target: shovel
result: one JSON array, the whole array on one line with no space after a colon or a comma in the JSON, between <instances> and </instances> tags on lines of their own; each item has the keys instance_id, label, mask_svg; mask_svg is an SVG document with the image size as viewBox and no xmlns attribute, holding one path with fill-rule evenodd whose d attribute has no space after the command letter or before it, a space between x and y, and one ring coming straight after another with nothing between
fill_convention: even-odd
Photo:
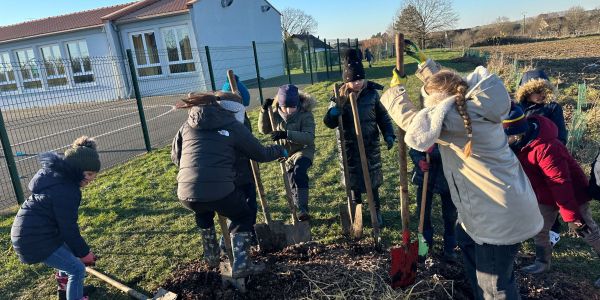
<instances>
[{"instance_id":1,"label":"shovel","mask_svg":"<svg viewBox=\"0 0 600 300\"><path fill-rule=\"evenodd\" d=\"M286 234L287 241L289 245L296 244L303 242L309 242L311 238L310 226L308 221L300 222L297 217L296 207L293 202L292 195L291 187L286 173L285 162L281 162L280 165L284 183L286 194L286 199L290 210L292 215L292 226L286 226L287 231ZM276 130L276 126L271 108L268 108L268 113L271 124L272 130Z\"/></svg>"},{"instance_id":2,"label":"shovel","mask_svg":"<svg viewBox=\"0 0 600 300\"><path fill-rule=\"evenodd\" d=\"M356 204L352 199L350 184L350 176L348 170L347 154L344 147L345 142L343 120L342 113L338 117L338 127L339 143L338 147L342 158L342 165L347 203L339 206L341 224L342 226L343 234L347 236L351 236L356 239L362 238L363 229L362 218L362 204ZM336 99L339 99L339 86L336 82L334 86L334 95Z\"/></svg>"},{"instance_id":3,"label":"shovel","mask_svg":"<svg viewBox=\"0 0 600 300\"><path fill-rule=\"evenodd\" d=\"M410 243L408 196L407 157L407 148L404 141L405 133L401 128L398 133L400 172L400 195L401 207L402 229L402 245L399 247L395 247L390 250L391 260L391 268L390 272L391 282L391 286L394 288L400 287L404 288L414 283L416 278L416 273L418 250L418 242ZM395 35L396 59L396 68L399 72L401 76L404 76L404 65L403 61L404 43L404 35L400 33Z\"/></svg>"},{"instance_id":4,"label":"shovel","mask_svg":"<svg viewBox=\"0 0 600 300\"><path fill-rule=\"evenodd\" d=\"M418 230L418 243L419 241L418 254L420 259L424 259L427 255L429 249L426 241L423 235L424 218L425 214L426 199L428 187L429 176L429 172L428 170L424 172L423 185L421 199L420 212L420 216ZM426 161L429 166L430 161L430 157L429 153L426 153Z\"/></svg>"},{"instance_id":5,"label":"shovel","mask_svg":"<svg viewBox=\"0 0 600 300\"><path fill-rule=\"evenodd\" d=\"M255 224L254 227L258 243L261 251L269 252L282 249L288 245L287 242L286 234L289 230L283 222L278 220L272 220L265 196L264 189L260 175L260 171L258 163L255 161L250 160L253 175L257 190L257 192L266 224ZM227 76L233 93L238 93L238 89L237 84L233 70L227 70Z\"/></svg>"},{"instance_id":6,"label":"shovel","mask_svg":"<svg viewBox=\"0 0 600 300\"><path fill-rule=\"evenodd\" d=\"M160 287L155 296L149 297L121 283L111 278L107 275L94 269L90 267L86 267L86 271L90 274L105 282L118 289L122 291L131 297L135 299L142 300L176 300L178 296L174 293L165 290Z\"/></svg>"},{"instance_id":7,"label":"shovel","mask_svg":"<svg viewBox=\"0 0 600 300\"><path fill-rule=\"evenodd\" d=\"M377 219L376 210L370 176L367 158L362 131L360 120L358 113L358 107L355 93L350 93L349 98L352 109L356 136L358 145L364 182L365 186L373 229L373 235L376 248L380 246L380 232L379 223ZM361 213L357 208L356 215Z\"/></svg>"}]
</instances>

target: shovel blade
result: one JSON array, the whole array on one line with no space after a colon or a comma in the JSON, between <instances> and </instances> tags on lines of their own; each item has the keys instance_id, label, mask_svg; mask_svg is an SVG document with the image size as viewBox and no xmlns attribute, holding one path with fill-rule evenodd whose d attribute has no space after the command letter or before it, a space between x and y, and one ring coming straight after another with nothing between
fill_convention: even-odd
<instances>
[{"instance_id":1,"label":"shovel blade","mask_svg":"<svg viewBox=\"0 0 600 300\"><path fill-rule=\"evenodd\" d=\"M352 221L349 210L347 205L340 205L339 208L341 227L342 225L342 231L345 236L350 236L352 232Z\"/></svg>"},{"instance_id":2,"label":"shovel blade","mask_svg":"<svg viewBox=\"0 0 600 300\"><path fill-rule=\"evenodd\" d=\"M152 300L176 300L177 298L177 294L174 293L166 290L162 288L159 288L155 295L153 296Z\"/></svg>"},{"instance_id":3,"label":"shovel blade","mask_svg":"<svg viewBox=\"0 0 600 300\"><path fill-rule=\"evenodd\" d=\"M295 244L308 242L312 240L311 235L309 221L304 221L302 222L298 222L293 225L286 225L287 229L287 234L286 234L288 245L292 245Z\"/></svg>"},{"instance_id":4,"label":"shovel blade","mask_svg":"<svg viewBox=\"0 0 600 300\"><path fill-rule=\"evenodd\" d=\"M265 224L257 224L254 226L259 246L261 251L266 252L270 252L282 250L284 248L288 245L287 236L287 229L285 224L281 221L272 221L269 225Z\"/></svg>"},{"instance_id":5,"label":"shovel blade","mask_svg":"<svg viewBox=\"0 0 600 300\"><path fill-rule=\"evenodd\" d=\"M392 288L397 288L399 287L404 288L415 283L416 277L418 250L418 242L415 242L399 247L392 248L390 252L391 258L391 271L390 269L391 284Z\"/></svg>"}]
</instances>

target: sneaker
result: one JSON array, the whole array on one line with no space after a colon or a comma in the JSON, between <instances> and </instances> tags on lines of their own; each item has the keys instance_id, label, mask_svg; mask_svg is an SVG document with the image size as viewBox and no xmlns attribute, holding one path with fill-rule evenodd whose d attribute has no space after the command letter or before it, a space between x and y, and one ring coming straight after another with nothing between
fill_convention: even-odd
<instances>
[{"instance_id":1,"label":"sneaker","mask_svg":"<svg viewBox=\"0 0 600 300\"><path fill-rule=\"evenodd\" d=\"M560 234L556 232L552 231L550 231L549 234L550 244L551 242L552 247L554 247L560 240Z\"/></svg>"}]
</instances>

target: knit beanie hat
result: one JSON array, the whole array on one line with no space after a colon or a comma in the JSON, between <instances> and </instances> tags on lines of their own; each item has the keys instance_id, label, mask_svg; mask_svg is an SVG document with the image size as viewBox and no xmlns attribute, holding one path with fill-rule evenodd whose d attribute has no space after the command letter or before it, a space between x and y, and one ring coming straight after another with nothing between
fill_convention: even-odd
<instances>
[{"instance_id":1,"label":"knit beanie hat","mask_svg":"<svg viewBox=\"0 0 600 300\"><path fill-rule=\"evenodd\" d=\"M298 89L295 85L287 84L279 87L277 95L277 99L279 106L284 107L298 107L300 100Z\"/></svg>"},{"instance_id":2,"label":"knit beanie hat","mask_svg":"<svg viewBox=\"0 0 600 300\"><path fill-rule=\"evenodd\" d=\"M509 136L513 135L517 135L526 133L529 127L528 122L525 116L522 108L518 105L511 103L511 110L507 118L503 122L503 126L505 133Z\"/></svg>"},{"instance_id":3,"label":"knit beanie hat","mask_svg":"<svg viewBox=\"0 0 600 300\"><path fill-rule=\"evenodd\" d=\"M97 150L97 145L94 139L85 136L81 136L74 141L71 148L65 151L65 161L70 165L77 168L82 171L91 171L96 172L100 171L101 164Z\"/></svg>"},{"instance_id":4,"label":"knit beanie hat","mask_svg":"<svg viewBox=\"0 0 600 300\"><path fill-rule=\"evenodd\" d=\"M235 75L235 79L237 84L238 90L242 98L242 104L245 106L249 106L250 102L250 94L247 88L240 80L238 76L239 75ZM223 85L221 90L224 92L232 92L231 87L229 81L226 81Z\"/></svg>"},{"instance_id":5,"label":"knit beanie hat","mask_svg":"<svg viewBox=\"0 0 600 300\"><path fill-rule=\"evenodd\" d=\"M358 52L354 49L348 49L344 54L344 62L343 79L345 83L363 79L365 79L365 72L360 58Z\"/></svg>"}]
</instances>

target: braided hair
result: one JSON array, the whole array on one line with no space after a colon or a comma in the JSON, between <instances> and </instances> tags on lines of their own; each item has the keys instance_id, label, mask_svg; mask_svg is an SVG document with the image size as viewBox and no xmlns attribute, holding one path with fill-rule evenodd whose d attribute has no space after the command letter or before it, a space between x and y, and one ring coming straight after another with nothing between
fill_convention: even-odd
<instances>
[{"instance_id":1,"label":"braided hair","mask_svg":"<svg viewBox=\"0 0 600 300\"><path fill-rule=\"evenodd\" d=\"M425 82L424 89L429 94L436 93L440 93L448 95L455 95L455 100L456 108L460 116L462 117L467 135L467 142L464 147L463 152L466 157L470 156L472 152L472 126L471 119L467 111L466 98L466 94L468 90L468 85L459 75L452 71L447 70L443 70L429 77Z\"/></svg>"}]
</instances>

